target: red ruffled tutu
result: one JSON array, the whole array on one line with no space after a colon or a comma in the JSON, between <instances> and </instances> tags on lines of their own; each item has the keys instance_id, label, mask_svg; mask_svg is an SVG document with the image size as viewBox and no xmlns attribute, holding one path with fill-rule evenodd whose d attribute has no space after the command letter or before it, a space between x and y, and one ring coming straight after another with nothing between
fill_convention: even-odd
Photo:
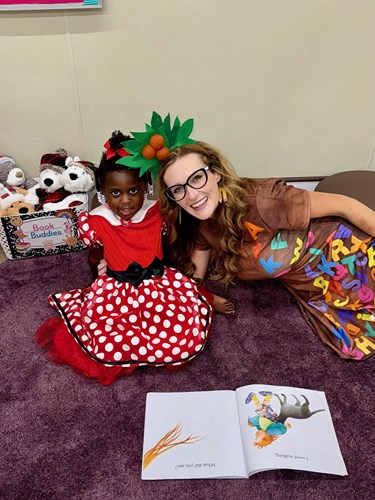
<instances>
[{"instance_id":1,"label":"red ruffled tutu","mask_svg":"<svg viewBox=\"0 0 375 500\"><path fill-rule=\"evenodd\" d=\"M47 351L48 359L52 362L58 364L67 364L78 373L88 378L93 379L104 385L108 385L114 382L118 378L129 374L136 369L136 366L126 368L119 366L106 367L100 364L91 358L82 350L69 332L62 318L51 318L44 322L35 333L35 341L39 346Z\"/></svg>"},{"instance_id":2,"label":"red ruffled tutu","mask_svg":"<svg viewBox=\"0 0 375 500\"><path fill-rule=\"evenodd\" d=\"M120 282L106 275L97 278L90 287L57 294L48 297L50 304L61 313L61 318L51 318L41 325L34 336L38 345L47 350L48 357L53 363L70 365L75 371L104 385L110 384L119 377L129 374L140 366L162 366L174 370L187 363L203 350L209 336L213 316L212 295L204 290L198 289L197 284L174 269L166 268L163 276L145 280L138 287L126 282Z\"/></svg>"}]
</instances>

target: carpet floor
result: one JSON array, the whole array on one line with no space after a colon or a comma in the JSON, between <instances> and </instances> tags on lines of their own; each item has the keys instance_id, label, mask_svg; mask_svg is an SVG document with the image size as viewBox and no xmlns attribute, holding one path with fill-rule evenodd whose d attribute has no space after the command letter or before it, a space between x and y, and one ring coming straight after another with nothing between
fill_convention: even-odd
<instances>
[{"instance_id":1,"label":"carpet floor","mask_svg":"<svg viewBox=\"0 0 375 500\"><path fill-rule=\"evenodd\" d=\"M236 303L237 311L234 317L215 316L212 337L204 352L179 371L170 372L162 368L143 368L107 387L81 377L65 366L51 364L33 341L34 330L47 318L56 315L47 302L48 294L87 285L90 281L86 251L75 253L20 260L8 260L1 264L0 307L0 423L0 498L8 500L43 499L111 500L115 499L230 499L235 498L258 499L373 499L375 464L374 358L360 363L340 360L335 354L324 347L304 320L286 290L278 282L242 283L231 287L225 294ZM141 481L141 468L143 433L146 394L150 391L194 391L232 389L252 383L293 386L325 391L342 453L348 470L348 477L343 477L298 471L278 470L263 472L242 480ZM212 290L220 291L218 285L211 285Z\"/></svg>"}]
</instances>

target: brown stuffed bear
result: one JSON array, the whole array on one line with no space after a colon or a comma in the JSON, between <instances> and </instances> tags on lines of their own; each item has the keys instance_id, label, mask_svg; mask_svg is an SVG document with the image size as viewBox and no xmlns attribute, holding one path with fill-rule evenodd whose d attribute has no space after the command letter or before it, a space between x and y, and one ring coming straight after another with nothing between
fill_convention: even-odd
<instances>
[{"instance_id":1,"label":"brown stuffed bear","mask_svg":"<svg viewBox=\"0 0 375 500\"><path fill-rule=\"evenodd\" d=\"M24 201L15 201L7 208L3 210L0 210L0 217L7 216L20 215L29 214L34 212L34 206L31 204Z\"/></svg>"}]
</instances>

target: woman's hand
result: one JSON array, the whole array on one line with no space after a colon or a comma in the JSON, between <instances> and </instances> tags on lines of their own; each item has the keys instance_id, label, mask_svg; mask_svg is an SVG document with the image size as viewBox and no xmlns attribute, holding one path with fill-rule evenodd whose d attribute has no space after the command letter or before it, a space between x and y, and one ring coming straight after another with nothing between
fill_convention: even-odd
<instances>
[{"instance_id":1,"label":"woman's hand","mask_svg":"<svg viewBox=\"0 0 375 500\"><path fill-rule=\"evenodd\" d=\"M98 276L105 274L107 269L107 264L105 260L106 259L101 259L97 267L98 272Z\"/></svg>"},{"instance_id":2,"label":"woman's hand","mask_svg":"<svg viewBox=\"0 0 375 500\"><path fill-rule=\"evenodd\" d=\"M227 315L231 315L235 314L236 310L235 309L235 305L229 300L217 295L213 295L213 307L215 312Z\"/></svg>"}]
</instances>

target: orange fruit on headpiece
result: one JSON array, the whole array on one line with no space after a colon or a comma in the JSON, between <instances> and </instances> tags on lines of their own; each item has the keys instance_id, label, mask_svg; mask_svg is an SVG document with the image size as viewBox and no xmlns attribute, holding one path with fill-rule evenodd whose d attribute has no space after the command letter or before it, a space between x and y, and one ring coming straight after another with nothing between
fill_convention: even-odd
<instances>
[{"instance_id":1,"label":"orange fruit on headpiece","mask_svg":"<svg viewBox=\"0 0 375 500\"><path fill-rule=\"evenodd\" d=\"M149 144L146 144L142 149L142 156L146 159L150 159L154 158L156 154L156 150Z\"/></svg>"},{"instance_id":2,"label":"orange fruit on headpiece","mask_svg":"<svg viewBox=\"0 0 375 500\"><path fill-rule=\"evenodd\" d=\"M151 136L149 143L154 149L158 150L162 149L165 144L165 142L164 137L160 134L153 134L155 135Z\"/></svg>"},{"instance_id":3,"label":"orange fruit on headpiece","mask_svg":"<svg viewBox=\"0 0 375 500\"><path fill-rule=\"evenodd\" d=\"M165 159L168 155L170 151L167 147L163 147L163 148L158 150L156 153L156 155L157 159L161 161Z\"/></svg>"}]
</instances>

